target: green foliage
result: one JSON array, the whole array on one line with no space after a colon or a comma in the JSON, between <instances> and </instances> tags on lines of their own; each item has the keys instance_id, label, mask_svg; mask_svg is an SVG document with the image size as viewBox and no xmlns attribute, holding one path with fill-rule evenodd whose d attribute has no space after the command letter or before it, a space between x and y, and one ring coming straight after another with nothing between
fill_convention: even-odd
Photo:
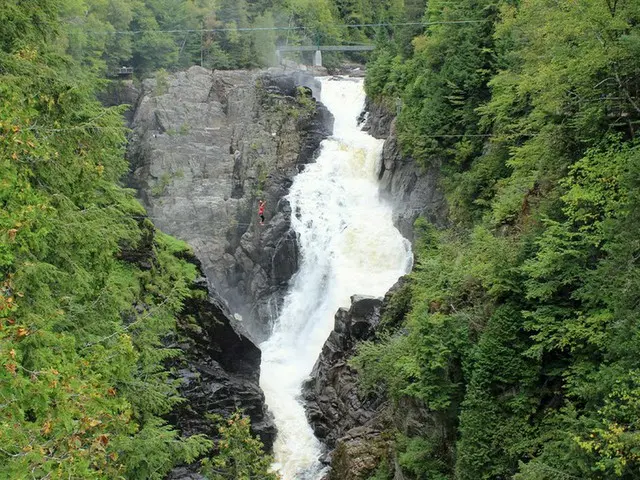
<instances>
[{"instance_id":1,"label":"green foliage","mask_svg":"<svg viewBox=\"0 0 640 480\"><path fill-rule=\"evenodd\" d=\"M156 231L130 190L121 187L117 182L129 170L124 155L126 135L120 108L103 108L95 98L95 90L101 86L91 66L80 66L60 51L54 32L71 33L56 21L57 10L46 2L11 2L0 10L3 22L0 47L0 478L162 479L177 464L193 462L211 450L213 442L200 435L184 438L162 419L181 399L165 363L181 352L164 344L167 337L176 335L176 318L185 299L193 294L190 287L197 274L196 267L184 260L188 246ZM78 8L65 3L59 10Z\"/></svg>"},{"instance_id":2,"label":"green foliage","mask_svg":"<svg viewBox=\"0 0 640 480\"><path fill-rule=\"evenodd\" d=\"M313 99L312 94L307 88L303 87L297 87L296 92L296 100L301 108L303 116L309 116L315 113L316 107L316 101Z\"/></svg>"},{"instance_id":3,"label":"green foliage","mask_svg":"<svg viewBox=\"0 0 640 480\"><path fill-rule=\"evenodd\" d=\"M386 461L382 461L372 476L370 476L368 480L389 480L392 478Z\"/></svg>"},{"instance_id":4,"label":"green foliage","mask_svg":"<svg viewBox=\"0 0 640 480\"><path fill-rule=\"evenodd\" d=\"M442 439L417 437L409 438L403 435L398 435L396 442L398 453L398 462L402 469L414 478L422 479L447 480L447 462L446 453L439 450L442 445Z\"/></svg>"},{"instance_id":5,"label":"green foliage","mask_svg":"<svg viewBox=\"0 0 640 480\"><path fill-rule=\"evenodd\" d=\"M367 93L392 109L396 98L403 100L397 126L400 145L421 164L441 164L441 178L450 208L450 227L439 232L422 220L416 224L416 266L404 294L391 301L387 331L376 342L364 343L352 363L359 371L366 392L381 388L401 407L410 399L428 407L427 435L396 440L402 470L416 478L488 479L513 478L520 480L637 478L640 474L638 423L640 416L638 311L640 230L640 147L635 139L638 122L640 8L636 2L526 0L522 2L460 2L453 6L428 5L427 20L485 20L479 23L431 25L403 49L394 38L383 41L368 72Z\"/></svg>"},{"instance_id":6,"label":"green foliage","mask_svg":"<svg viewBox=\"0 0 640 480\"><path fill-rule=\"evenodd\" d=\"M160 69L155 72L155 82L154 95L158 96L163 95L167 93L169 87L168 80L168 72L164 69Z\"/></svg>"},{"instance_id":7,"label":"green foliage","mask_svg":"<svg viewBox=\"0 0 640 480\"><path fill-rule=\"evenodd\" d=\"M165 171L161 176L156 183L151 189L152 196L160 196L164 194L167 188L171 182L171 175Z\"/></svg>"},{"instance_id":8,"label":"green foliage","mask_svg":"<svg viewBox=\"0 0 640 480\"><path fill-rule=\"evenodd\" d=\"M492 30L497 11L493 2L485 1L479 2L466 0L452 4L429 3L425 11L421 12L425 21L445 23L430 26L420 35L410 40L414 51L410 55L394 41L382 43L381 51L377 54L366 80L367 93L374 98L390 103L399 97L402 101L402 108L398 117L398 137L405 152L411 155L422 165L430 164L436 155L451 161L453 167L466 166L472 157L482 149L481 132L478 127L479 118L476 108L489 97L487 82L494 68ZM455 23L461 20L471 23Z\"/></svg>"},{"instance_id":9,"label":"green foliage","mask_svg":"<svg viewBox=\"0 0 640 480\"><path fill-rule=\"evenodd\" d=\"M245 480L257 479L266 480L278 480L279 476L271 471L272 458L265 455L262 449L263 445L258 439L251 436L249 419L237 411L226 420L218 416L213 416L212 420L219 422L218 429L220 438L216 443L217 455L212 459L207 459L203 461L202 473L211 480L226 480L230 479Z\"/></svg>"},{"instance_id":10,"label":"green foliage","mask_svg":"<svg viewBox=\"0 0 640 480\"><path fill-rule=\"evenodd\" d=\"M213 69L255 68L275 65L275 45L296 45L369 43L377 34L371 27L355 27L361 24L397 19L400 9L395 0L376 1L290 0L267 1L227 0L65 0L55 5L45 3L30 16L17 17L8 36L14 33L21 35L41 34L29 25L44 25L59 12L65 20L65 26L57 40L58 51L68 53L85 66L100 74L116 74L120 66L131 66L137 78L143 78L160 69L175 70L197 65ZM330 66L338 66L342 54L330 52L325 55L325 63ZM14 1L10 1L6 13L12 16L16 14L13 8ZM364 61L367 55L360 53L353 53L354 60ZM311 62L311 55L297 59ZM341 24L352 28L337 27Z\"/></svg>"}]
</instances>

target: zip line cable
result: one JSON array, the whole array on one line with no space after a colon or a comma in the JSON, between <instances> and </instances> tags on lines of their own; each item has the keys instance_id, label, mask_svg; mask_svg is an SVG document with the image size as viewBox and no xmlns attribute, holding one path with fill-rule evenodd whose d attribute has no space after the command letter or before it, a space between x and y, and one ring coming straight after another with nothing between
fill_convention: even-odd
<instances>
[{"instance_id":1,"label":"zip line cable","mask_svg":"<svg viewBox=\"0 0 640 480\"><path fill-rule=\"evenodd\" d=\"M125 131L125 133L133 132L134 130L127 127L114 126L84 125L62 128L51 128L44 126L33 126L21 128L24 131L28 131L54 133L60 133L69 131L88 130L86 131L97 130L108 130ZM509 137L513 136L524 137L532 137L537 136L537 134L529 133L523 133L509 132L511 133L487 134L426 134L419 136L422 138L474 138L478 137L482 138L501 137ZM206 132L206 129L191 129L190 132Z\"/></svg>"},{"instance_id":2,"label":"zip line cable","mask_svg":"<svg viewBox=\"0 0 640 480\"><path fill-rule=\"evenodd\" d=\"M28 131L58 133L76 130L117 130L115 131L125 130L134 131L126 127L110 126L101 126L81 125L83 126L78 126L62 128L50 128L43 126L36 126L26 127L21 130ZM509 136L530 137L537 136L537 134L520 133L510 132L512 133L488 134L426 134L419 136L422 138L461 138L478 137L482 138L499 137L511 137ZM191 129L191 131L206 132L206 129Z\"/></svg>"},{"instance_id":3,"label":"zip line cable","mask_svg":"<svg viewBox=\"0 0 640 480\"><path fill-rule=\"evenodd\" d=\"M312 30L311 28L302 26L278 26L276 27L236 27L234 28L226 27L203 29L178 29L162 30L162 29L106 31L88 31L87 34L120 35L134 35L146 33L203 33L226 32L276 31L305 30ZM333 24L327 25L328 27L345 28L379 27L386 26L424 26L450 24L460 24L483 23L493 21L489 19L484 19L480 20L467 20L445 21L423 22L385 23L342 24Z\"/></svg>"}]
</instances>

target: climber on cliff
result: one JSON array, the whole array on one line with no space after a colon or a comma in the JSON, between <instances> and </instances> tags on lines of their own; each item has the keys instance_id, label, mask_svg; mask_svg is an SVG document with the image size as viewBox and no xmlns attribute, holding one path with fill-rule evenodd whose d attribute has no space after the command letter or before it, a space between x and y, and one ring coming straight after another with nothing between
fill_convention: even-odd
<instances>
[{"instance_id":1,"label":"climber on cliff","mask_svg":"<svg viewBox=\"0 0 640 480\"><path fill-rule=\"evenodd\" d=\"M261 219L260 224L263 225L264 223L264 212L266 204L266 202L265 200L261 200L259 201L258 210L258 215L260 218Z\"/></svg>"}]
</instances>

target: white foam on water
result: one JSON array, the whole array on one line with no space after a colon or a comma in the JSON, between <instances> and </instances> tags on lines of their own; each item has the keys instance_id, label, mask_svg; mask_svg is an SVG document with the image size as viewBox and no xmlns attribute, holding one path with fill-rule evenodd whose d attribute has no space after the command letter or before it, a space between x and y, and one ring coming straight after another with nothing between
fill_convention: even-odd
<instances>
[{"instance_id":1,"label":"white foam on water","mask_svg":"<svg viewBox=\"0 0 640 480\"><path fill-rule=\"evenodd\" d=\"M270 338L261 345L262 352L261 383L269 409L273 412L278 432L274 447L276 466L284 480L317 480L321 475L322 467L318 459L321 454L321 447L306 419L300 399L301 383L308 377L325 341L333 327L335 313L340 306L349 307L352 294L382 296L411 266L412 257L410 244L393 225L391 207L380 200L376 176L383 142L359 130L356 120L364 105L365 97L361 80L322 78L322 101L335 117L334 134L322 142L319 158L294 179L288 198L292 208L292 227L298 235L300 251L300 268L291 281L289 290Z\"/></svg>"}]
</instances>

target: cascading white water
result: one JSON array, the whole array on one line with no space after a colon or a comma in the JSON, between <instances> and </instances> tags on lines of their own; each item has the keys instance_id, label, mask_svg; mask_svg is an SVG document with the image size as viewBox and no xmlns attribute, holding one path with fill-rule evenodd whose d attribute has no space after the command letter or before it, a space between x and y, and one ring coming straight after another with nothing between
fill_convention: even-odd
<instances>
[{"instance_id":1,"label":"cascading white water","mask_svg":"<svg viewBox=\"0 0 640 480\"><path fill-rule=\"evenodd\" d=\"M292 210L292 226L298 235L301 259L299 270L293 279L271 337L261 345L262 352L261 385L265 393L267 405L274 414L278 432L274 450L277 466L284 480L316 480L321 474L320 445L307 422L299 397L302 381L307 378L333 325L335 311L341 306L349 306L351 294L383 295L399 277L409 270L412 256L409 242L401 236L393 224L391 208L379 200L376 172L381 153L382 142L359 130L356 119L365 104L361 80L324 78L322 82L322 101L335 117L333 137L323 141L318 159L295 178L288 197Z\"/></svg>"}]
</instances>

